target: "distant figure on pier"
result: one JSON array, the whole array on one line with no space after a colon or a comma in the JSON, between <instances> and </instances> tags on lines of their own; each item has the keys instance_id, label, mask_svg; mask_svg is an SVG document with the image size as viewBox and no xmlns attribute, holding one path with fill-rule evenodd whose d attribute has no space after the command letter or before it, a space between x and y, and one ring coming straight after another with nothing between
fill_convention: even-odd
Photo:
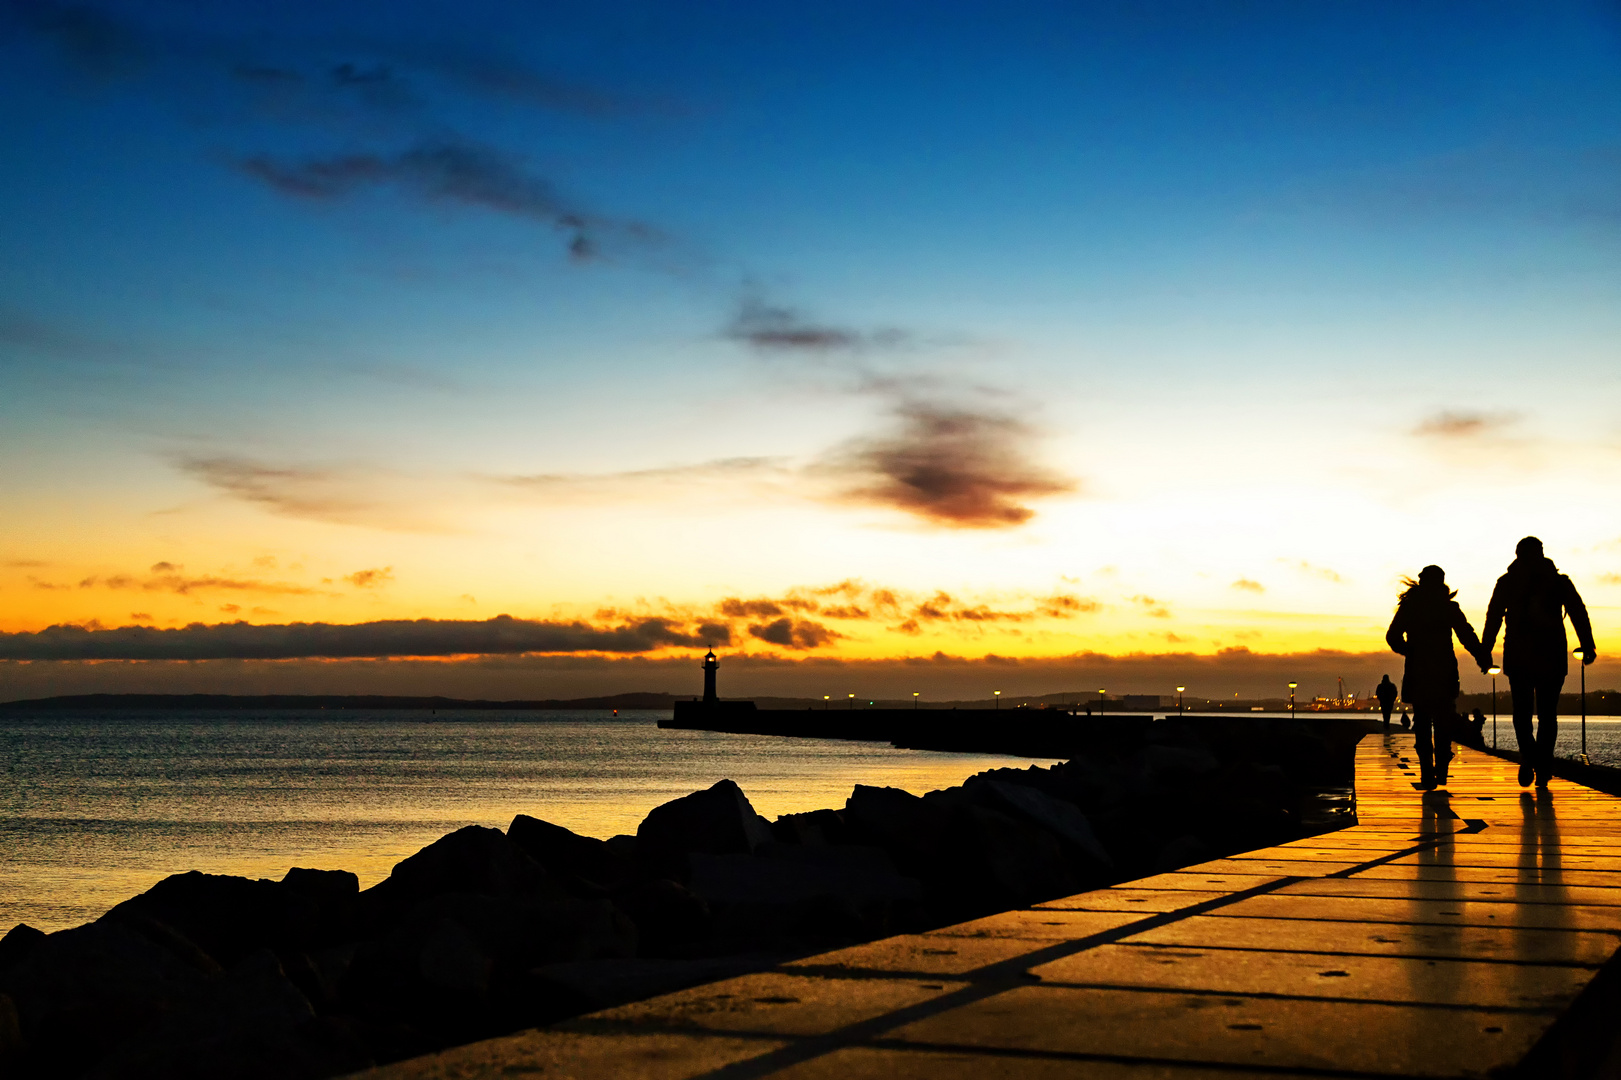
<instances>
[{"instance_id":1,"label":"distant figure on pier","mask_svg":"<svg viewBox=\"0 0 1621 1080\"><path fill-rule=\"evenodd\" d=\"M1544 554L1542 541L1528 536L1516 545L1516 557L1494 587L1485 622L1483 671L1489 667L1499 628L1506 622L1502 670L1509 680L1514 726L1521 756L1518 779L1521 786L1546 786L1550 775L1557 730L1558 698L1568 672L1569 652L1563 618L1568 614L1581 646L1583 664L1593 664L1596 654L1590 619L1583 602L1571 581ZM1539 720L1533 736L1533 714Z\"/></svg>"},{"instance_id":2,"label":"distant figure on pier","mask_svg":"<svg viewBox=\"0 0 1621 1080\"><path fill-rule=\"evenodd\" d=\"M1437 565L1424 566L1416 582L1408 579L1386 637L1390 649L1406 658L1401 689L1402 700L1412 706L1416 748L1420 761L1420 789L1429 790L1447 784L1447 769L1451 756L1451 722L1460 690L1459 674L1453 642L1454 632L1463 646L1478 661L1488 655L1445 582L1444 571Z\"/></svg>"},{"instance_id":3,"label":"distant figure on pier","mask_svg":"<svg viewBox=\"0 0 1621 1080\"><path fill-rule=\"evenodd\" d=\"M1398 694L1397 688L1386 673L1382 676L1382 680L1376 688L1375 695L1382 711L1384 728L1388 729L1392 713Z\"/></svg>"}]
</instances>

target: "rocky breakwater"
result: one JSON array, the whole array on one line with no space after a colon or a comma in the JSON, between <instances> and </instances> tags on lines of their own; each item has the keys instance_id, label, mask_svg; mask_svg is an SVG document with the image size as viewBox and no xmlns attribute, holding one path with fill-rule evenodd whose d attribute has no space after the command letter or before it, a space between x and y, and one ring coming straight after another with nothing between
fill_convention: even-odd
<instances>
[{"instance_id":1,"label":"rocky breakwater","mask_svg":"<svg viewBox=\"0 0 1621 1080\"><path fill-rule=\"evenodd\" d=\"M1302 810L1323 785L1348 782L1356 730L1255 721L1245 729L1170 720L1051 768L987 771L957 787L918 796L893 788L857 786L844 806L764 820L729 779L653 809L634 834L597 840L523 814L501 830L473 826L454 831L398 864L387 879L364 891L348 871L294 869L278 882L189 873L170 877L89 924L48 935L19 924L0 940L0 1073L8 1077L325 1077L523 1028L892 933L926 929L1305 835Z\"/></svg>"}]
</instances>

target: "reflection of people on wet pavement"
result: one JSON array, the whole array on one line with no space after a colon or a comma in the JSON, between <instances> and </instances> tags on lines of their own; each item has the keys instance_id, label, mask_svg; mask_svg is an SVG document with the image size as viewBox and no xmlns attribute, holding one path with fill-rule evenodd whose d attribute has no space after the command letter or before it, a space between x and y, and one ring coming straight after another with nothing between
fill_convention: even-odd
<instances>
[{"instance_id":1,"label":"reflection of people on wet pavement","mask_svg":"<svg viewBox=\"0 0 1621 1080\"><path fill-rule=\"evenodd\" d=\"M1391 650L1406 657L1401 690L1402 701L1412 705L1416 749L1420 762L1420 787L1425 790L1445 785L1451 753L1449 723L1461 687L1452 635L1478 660L1484 654L1480 642L1455 599L1456 592L1447 588L1442 568L1431 564L1422 570L1416 583L1408 579L1386 637Z\"/></svg>"},{"instance_id":2,"label":"reflection of people on wet pavement","mask_svg":"<svg viewBox=\"0 0 1621 1080\"><path fill-rule=\"evenodd\" d=\"M1375 695L1379 703L1383 716L1383 726L1388 729L1392 712L1397 698L1397 688L1391 681L1388 674L1384 674L1381 681L1376 688Z\"/></svg>"},{"instance_id":3,"label":"reflection of people on wet pavement","mask_svg":"<svg viewBox=\"0 0 1621 1080\"><path fill-rule=\"evenodd\" d=\"M1557 730L1558 697L1568 672L1569 653L1563 618L1568 613L1583 652L1583 663L1591 665L1596 655L1590 620L1584 604L1570 579L1544 555L1541 540L1527 536L1516 546L1516 558L1496 584L1490 601L1484 629L1484 668L1489 666L1499 628L1506 623L1502 669L1509 679L1514 725L1521 756L1518 780L1525 787L1534 779L1542 787L1549 779ZM1539 721L1533 736L1533 713Z\"/></svg>"}]
</instances>

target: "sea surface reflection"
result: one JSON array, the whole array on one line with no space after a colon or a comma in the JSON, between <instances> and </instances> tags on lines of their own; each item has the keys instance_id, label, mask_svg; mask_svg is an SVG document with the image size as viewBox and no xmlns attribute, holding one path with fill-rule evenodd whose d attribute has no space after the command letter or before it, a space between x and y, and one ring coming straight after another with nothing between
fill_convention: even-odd
<instances>
[{"instance_id":1,"label":"sea surface reflection","mask_svg":"<svg viewBox=\"0 0 1621 1080\"><path fill-rule=\"evenodd\" d=\"M171 873L189 870L279 878L291 865L354 870L366 886L386 876L393 864L450 830L473 823L504 828L516 813L527 813L595 837L631 831L653 806L728 777L735 780L765 816L842 805L856 783L898 787L917 793L952 785L983 769L1052 763L1030 758L898 750L885 743L858 743L661 730L655 724L664 711L523 713L348 710L13 716L0 720L0 933L20 921L48 931L85 922Z\"/></svg>"}]
</instances>

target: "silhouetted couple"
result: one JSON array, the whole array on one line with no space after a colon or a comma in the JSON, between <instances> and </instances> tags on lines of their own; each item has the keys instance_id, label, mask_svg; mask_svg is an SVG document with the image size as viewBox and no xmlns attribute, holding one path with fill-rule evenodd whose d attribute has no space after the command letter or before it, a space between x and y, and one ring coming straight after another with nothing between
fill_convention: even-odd
<instances>
[{"instance_id":1,"label":"silhouetted couple","mask_svg":"<svg viewBox=\"0 0 1621 1080\"><path fill-rule=\"evenodd\" d=\"M1447 768L1452 756L1450 727L1460 686L1453 634L1485 674L1492 666L1492 652L1499 629L1506 622L1503 669L1510 683L1515 729L1521 752L1520 785L1548 783L1557 731L1558 697L1568 670L1569 653L1563 618L1568 614L1579 639L1584 663L1592 663L1596 655L1590 622L1584 605L1572 582L1545 557L1541 540L1529 536L1518 543L1515 560L1497 583L1488 607L1484 641L1478 638L1445 582L1443 569L1434 565L1423 568L1417 581L1408 580L1387 634L1390 649L1406 657L1401 696L1412 707L1416 750L1420 759L1420 787L1426 790L1447 784ZM1533 735L1532 715L1539 720Z\"/></svg>"}]
</instances>

